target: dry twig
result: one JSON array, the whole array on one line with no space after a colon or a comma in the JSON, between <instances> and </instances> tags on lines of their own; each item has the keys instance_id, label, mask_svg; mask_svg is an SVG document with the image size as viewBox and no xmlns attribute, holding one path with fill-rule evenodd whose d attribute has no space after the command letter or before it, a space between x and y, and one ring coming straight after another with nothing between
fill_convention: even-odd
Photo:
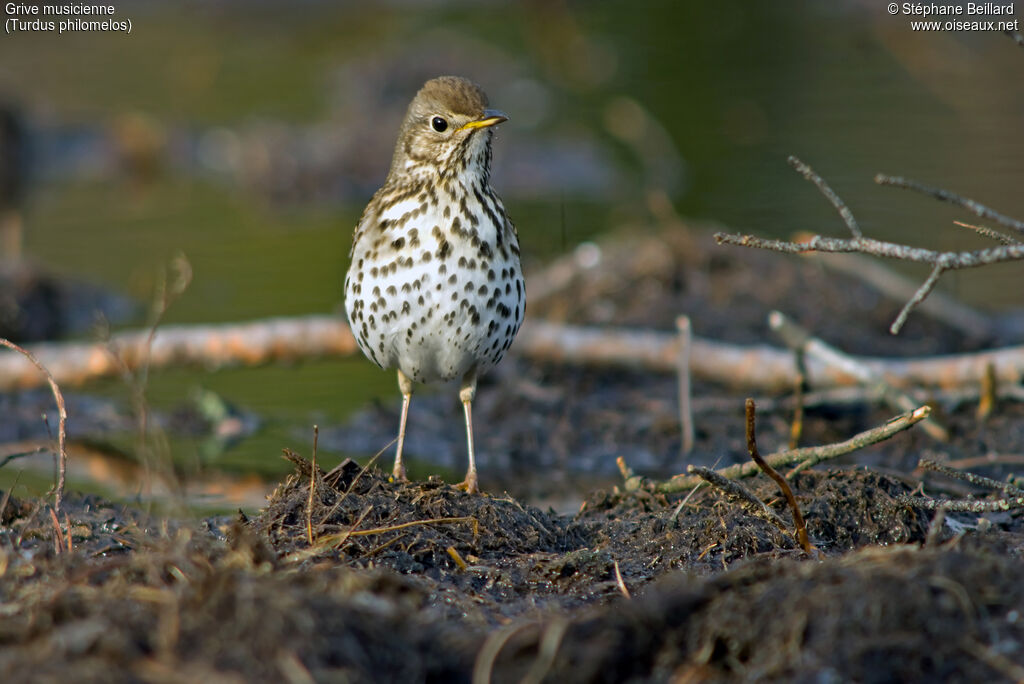
<instances>
[{"instance_id":1,"label":"dry twig","mask_svg":"<svg viewBox=\"0 0 1024 684\"><path fill-rule=\"evenodd\" d=\"M885 263L866 255L854 253L809 253L804 258L812 258L827 268L863 282L891 300L901 303L913 297L919 286L917 282L894 270ZM956 329L969 338L987 338L997 333L998 319L979 311L940 291L935 291L919 305L918 310L943 324ZM792 238L797 244L805 240L802 233Z\"/></svg>"},{"instance_id":2,"label":"dry twig","mask_svg":"<svg viewBox=\"0 0 1024 684\"><path fill-rule=\"evenodd\" d=\"M810 544L804 520L797 501L786 479L770 466L765 461L760 454L756 442L756 407L753 398L747 398L745 404L746 436L748 451L752 459L763 472L776 482L786 499L792 513L799 543L805 552L810 554L813 548Z\"/></svg>"},{"instance_id":3,"label":"dry twig","mask_svg":"<svg viewBox=\"0 0 1024 684\"><path fill-rule=\"evenodd\" d=\"M913 180L884 174L877 174L874 179L877 184L891 186L915 191L955 205L979 217L993 221L1001 225L1024 233L1024 221L1013 218L1000 213L974 200L959 195L944 189L928 186Z\"/></svg>"},{"instance_id":4,"label":"dry twig","mask_svg":"<svg viewBox=\"0 0 1024 684\"><path fill-rule=\"evenodd\" d=\"M992 364L988 364L981 378L981 383L979 397L979 401L976 413L978 419L983 421L989 416L996 406L998 397L998 383L996 377L995 369Z\"/></svg>"},{"instance_id":5,"label":"dry twig","mask_svg":"<svg viewBox=\"0 0 1024 684\"><path fill-rule=\"evenodd\" d=\"M981 236L986 237L1002 244L1019 244L1022 242L1011 236L987 227L954 220L953 224L970 229L976 232Z\"/></svg>"},{"instance_id":6,"label":"dry twig","mask_svg":"<svg viewBox=\"0 0 1024 684\"><path fill-rule=\"evenodd\" d=\"M616 559L613 564L617 586L621 594L627 599L632 599L631 595L626 585L622 576L618 561Z\"/></svg>"},{"instance_id":7,"label":"dry twig","mask_svg":"<svg viewBox=\"0 0 1024 684\"><path fill-rule=\"evenodd\" d=\"M691 402L690 362L692 341L692 327L689 317L684 315L677 318L676 324L679 335L678 377L679 406L681 431L682 435L681 442L682 452L684 456L692 452L695 440L695 434Z\"/></svg>"},{"instance_id":8,"label":"dry twig","mask_svg":"<svg viewBox=\"0 0 1024 684\"><path fill-rule=\"evenodd\" d=\"M817 235L802 243L763 239L750 235L717 232L714 237L718 243L773 250L785 253L828 252L850 253L855 252L931 265L931 274L906 303L889 329L894 335L899 332L910 312L928 296L945 271L978 267L1002 262L1024 260L1024 244L1014 244L966 252L940 252L863 237L852 214L821 177L802 161L791 156L788 161L801 174L816 185L835 207L853 235L852 239L831 238ZM910 180L879 174L875 179L877 183L916 190L953 203L971 212L1005 226L1024 232L1024 222L1008 217L974 201L944 190L928 187Z\"/></svg>"},{"instance_id":9,"label":"dry twig","mask_svg":"<svg viewBox=\"0 0 1024 684\"><path fill-rule=\"evenodd\" d=\"M772 311L769 315L769 326L790 348L837 370L849 374L862 384L876 386L881 389L883 398L892 409L900 411L911 411L919 404L915 399L893 387L885 378L857 360L816 337L778 311ZM930 436L940 441L948 441L949 437L948 431L934 419L929 417L922 426Z\"/></svg>"},{"instance_id":10,"label":"dry twig","mask_svg":"<svg viewBox=\"0 0 1024 684\"><path fill-rule=\"evenodd\" d=\"M752 492L738 481L730 479L711 469L700 466L688 466L687 472L702 479L712 486L729 495L747 504L757 514L775 524L782 531L788 535L789 531L785 521L773 510Z\"/></svg>"},{"instance_id":11,"label":"dry twig","mask_svg":"<svg viewBox=\"0 0 1024 684\"><path fill-rule=\"evenodd\" d=\"M804 407L806 376L801 372L797 374L794 383L794 403L795 405L793 417L791 424L789 441L788 445L790 450L798 448L800 439L802 435L804 414Z\"/></svg>"},{"instance_id":12,"label":"dry twig","mask_svg":"<svg viewBox=\"0 0 1024 684\"><path fill-rule=\"evenodd\" d=\"M913 411L897 416L881 425L861 433L845 441L828 445L781 451L765 457L765 461L773 467L777 468L799 463L787 476L823 462L885 440L919 422L929 415L932 410L927 406L921 406ZM676 476L666 481L653 484L655 491L666 493L679 492L690 488L701 482L699 478L687 476ZM752 476L761 470L754 462L747 462L712 472L725 479L738 479Z\"/></svg>"},{"instance_id":13,"label":"dry twig","mask_svg":"<svg viewBox=\"0 0 1024 684\"><path fill-rule=\"evenodd\" d=\"M925 458L919 458L918 467L924 470L928 470L942 474L949 477L967 482L974 485L1003 492L1009 495L1019 497L1024 496L1024 490L1009 482L1004 482L972 473L955 469L947 465Z\"/></svg>"},{"instance_id":14,"label":"dry twig","mask_svg":"<svg viewBox=\"0 0 1024 684\"><path fill-rule=\"evenodd\" d=\"M933 498L907 495L902 495L895 498L898 503L930 510L944 509L951 512L962 512L979 513L1005 511L1024 507L1024 496L1012 497L1006 497L994 500L954 499L931 499Z\"/></svg>"}]
</instances>

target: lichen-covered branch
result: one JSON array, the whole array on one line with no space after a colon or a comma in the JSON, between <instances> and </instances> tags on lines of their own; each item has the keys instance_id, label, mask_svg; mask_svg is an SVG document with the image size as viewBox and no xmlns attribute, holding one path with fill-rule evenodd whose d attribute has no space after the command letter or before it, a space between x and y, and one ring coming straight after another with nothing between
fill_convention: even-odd
<instances>
[{"instance_id":1,"label":"lichen-covered branch","mask_svg":"<svg viewBox=\"0 0 1024 684\"><path fill-rule=\"evenodd\" d=\"M881 425L860 433L845 441L827 445L780 451L763 458L774 468L785 467L796 463L800 465L789 474L808 468L823 462L885 440L900 432L909 428L930 415L931 409L927 406L921 406L913 411L897 416ZM687 490L697 485L701 479L686 475L679 475L665 481L652 484L654 490L664 493L673 493ZM752 476L761 471L755 462L746 462L715 471L720 475L728 479L738 479Z\"/></svg>"},{"instance_id":2,"label":"lichen-covered branch","mask_svg":"<svg viewBox=\"0 0 1024 684\"><path fill-rule=\"evenodd\" d=\"M959 252L942 252L863 237L850 211L812 168L794 157L790 157L790 163L806 178L815 184L836 208L854 237L849 239L834 238L816 235L803 242L764 239L751 235L718 232L714 237L718 243L757 248L796 254L811 252L842 253L860 253L918 263L930 264L933 268L929 277L908 301L890 328L893 334L898 333L910 312L927 297L945 271L979 267L1004 262L1024 260L1024 244L1007 244L979 250ZM955 204L977 215L1024 232L1024 222L1004 215L974 201L944 190L929 187L903 178L880 175L875 177L878 183L916 190Z\"/></svg>"}]
</instances>

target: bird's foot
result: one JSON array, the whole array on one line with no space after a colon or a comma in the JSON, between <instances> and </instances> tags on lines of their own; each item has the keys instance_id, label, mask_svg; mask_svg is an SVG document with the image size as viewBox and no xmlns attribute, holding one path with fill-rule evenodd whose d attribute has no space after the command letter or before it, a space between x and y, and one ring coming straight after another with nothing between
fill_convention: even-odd
<instances>
[{"instance_id":1,"label":"bird's foot","mask_svg":"<svg viewBox=\"0 0 1024 684\"><path fill-rule=\"evenodd\" d=\"M465 480L454 486L458 489L465 491L470 494L476 494L480 492L476 472L471 472L466 475Z\"/></svg>"},{"instance_id":2,"label":"bird's foot","mask_svg":"<svg viewBox=\"0 0 1024 684\"><path fill-rule=\"evenodd\" d=\"M408 480L404 466L399 464L396 464L393 469L392 477L396 481L407 482Z\"/></svg>"}]
</instances>

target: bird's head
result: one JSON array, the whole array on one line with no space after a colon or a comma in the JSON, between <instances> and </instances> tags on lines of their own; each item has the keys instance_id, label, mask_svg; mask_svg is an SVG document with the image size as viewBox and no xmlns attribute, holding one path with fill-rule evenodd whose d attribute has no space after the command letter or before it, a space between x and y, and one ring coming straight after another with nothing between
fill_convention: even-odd
<instances>
[{"instance_id":1,"label":"bird's head","mask_svg":"<svg viewBox=\"0 0 1024 684\"><path fill-rule=\"evenodd\" d=\"M401 130L392 163L391 174L412 174L431 168L438 173L456 175L468 171L489 174L490 148L493 126L507 120L507 116L501 111L489 109L487 97L480 87L466 79L454 76L443 76L427 81L410 104Z\"/></svg>"}]
</instances>

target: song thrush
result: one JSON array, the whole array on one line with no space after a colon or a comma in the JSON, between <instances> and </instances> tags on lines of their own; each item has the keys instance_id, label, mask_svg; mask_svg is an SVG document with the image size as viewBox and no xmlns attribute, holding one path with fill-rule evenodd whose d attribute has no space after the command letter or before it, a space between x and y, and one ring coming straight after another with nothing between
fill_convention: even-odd
<instances>
[{"instance_id":1,"label":"song thrush","mask_svg":"<svg viewBox=\"0 0 1024 684\"><path fill-rule=\"evenodd\" d=\"M472 425L472 404L479 376L500 361L520 328L525 310L525 292L517 233L490 181L492 127L508 119L504 113L488 108L488 98L477 85L461 77L445 76L429 80L412 100L401 128L387 178L365 209L356 228L345 285L346 309L351 328L363 353L382 369L396 368L403 400L393 476L405 479L402 455L413 385L461 378L460 398L464 406L469 464L462 489L478 492Z\"/></svg>"}]
</instances>

